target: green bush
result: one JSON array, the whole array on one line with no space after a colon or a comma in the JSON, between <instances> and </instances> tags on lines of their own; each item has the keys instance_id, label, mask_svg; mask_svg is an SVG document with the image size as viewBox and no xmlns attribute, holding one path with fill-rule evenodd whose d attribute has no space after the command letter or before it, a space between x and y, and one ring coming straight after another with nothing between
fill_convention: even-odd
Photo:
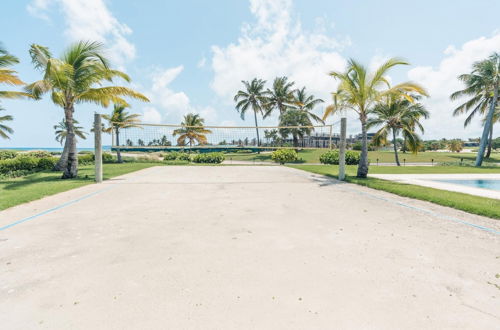
<instances>
[{"instance_id":1,"label":"green bush","mask_svg":"<svg viewBox=\"0 0 500 330\"><path fill-rule=\"evenodd\" d=\"M323 164L327 164L338 165L339 163L339 151L337 150L330 150L320 156L320 162ZM359 164L360 157L360 153L353 151L346 151L345 159L346 165L355 165Z\"/></svg>"},{"instance_id":2,"label":"green bush","mask_svg":"<svg viewBox=\"0 0 500 330\"><path fill-rule=\"evenodd\" d=\"M110 163L114 162L114 156L110 153L105 152L102 154L103 162L106 163Z\"/></svg>"},{"instance_id":3,"label":"green bush","mask_svg":"<svg viewBox=\"0 0 500 330\"><path fill-rule=\"evenodd\" d=\"M16 157L17 156L17 152L16 151L6 150L0 150L0 160L11 159Z\"/></svg>"},{"instance_id":4,"label":"green bush","mask_svg":"<svg viewBox=\"0 0 500 330\"><path fill-rule=\"evenodd\" d=\"M225 158L224 154L221 152L212 152L208 153L204 153L196 154L192 159L193 162L198 163L207 163L218 164L223 162Z\"/></svg>"},{"instance_id":5,"label":"green bush","mask_svg":"<svg viewBox=\"0 0 500 330\"><path fill-rule=\"evenodd\" d=\"M43 170L49 170L53 169L58 160L58 158L54 157L49 157L45 158L40 158L38 162L38 169Z\"/></svg>"},{"instance_id":6,"label":"green bush","mask_svg":"<svg viewBox=\"0 0 500 330\"><path fill-rule=\"evenodd\" d=\"M176 160L191 161L191 157L190 154L183 152L179 152L181 153L178 153Z\"/></svg>"},{"instance_id":7,"label":"green bush","mask_svg":"<svg viewBox=\"0 0 500 330\"><path fill-rule=\"evenodd\" d=\"M172 151L173 152L168 152L164 154L163 155L163 160L166 161L176 160L178 158L179 154L178 152Z\"/></svg>"},{"instance_id":8,"label":"green bush","mask_svg":"<svg viewBox=\"0 0 500 330\"><path fill-rule=\"evenodd\" d=\"M85 150L83 151L79 151L78 154L81 155L89 154L93 154L93 152L89 150Z\"/></svg>"},{"instance_id":9,"label":"green bush","mask_svg":"<svg viewBox=\"0 0 500 330\"><path fill-rule=\"evenodd\" d=\"M94 156L94 154L84 154L82 155L78 155L78 160L79 164L84 165L86 165L93 164L95 159Z\"/></svg>"},{"instance_id":10,"label":"green bush","mask_svg":"<svg viewBox=\"0 0 500 330\"><path fill-rule=\"evenodd\" d=\"M272 160L283 165L283 164L296 161L299 159L298 154L295 150L291 149L278 149L273 152L271 156Z\"/></svg>"},{"instance_id":11,"label":"green bush","mask_svg":"<svg viewBox=\"0 0 500 330\"><path fill-rule=\"evenodd\" d=\"M22 156L38 158L48 158L52 157L52 154L50 152L41 150L33 150L35 151L30 151L26 153L25 152Z\"/></svg>"}]
</instances>

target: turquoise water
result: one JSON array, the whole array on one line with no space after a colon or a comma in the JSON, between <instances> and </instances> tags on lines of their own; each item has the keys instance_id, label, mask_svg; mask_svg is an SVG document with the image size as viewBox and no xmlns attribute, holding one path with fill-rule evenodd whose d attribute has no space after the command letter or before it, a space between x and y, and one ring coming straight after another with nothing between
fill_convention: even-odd
<instances>
[{"instance_id":1,"label":"turquoise water","mask_svg":"<svg viewBox=\"0 0 500 330\"><path fill-rule=\"evenodd\" d=\"M439 182L455 184L462 185L470 187L488 189L493 190L500 191L500 179L473 179L461 180L453 179L449 179L447 180L432 180Z\"/></svg>"},{"instance_id":2,"label":"turquoise water","mask_svg":"<svg viewBox=\"0 0 500 330\"><path fill-rule=\"evenodd\" d=\"M41 150L51 152L62 152L63 148L61 147L11 147L7 148L0 148L0 150L9 150L24 151ZM77 148L78 151L94 151L94 148ZM111 146L103 146L103 150L107 151L111 150Z\"/></svg>"}]
</instances>

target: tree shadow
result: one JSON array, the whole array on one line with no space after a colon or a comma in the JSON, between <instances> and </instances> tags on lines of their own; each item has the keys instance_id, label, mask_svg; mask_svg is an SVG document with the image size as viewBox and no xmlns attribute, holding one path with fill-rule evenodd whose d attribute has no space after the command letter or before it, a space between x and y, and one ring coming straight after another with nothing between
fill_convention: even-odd
<instances>
[{"instance_id":1,"label":"tree shadow","mask_svg":"<svg viewBox=\"0 0 500 330\"><path fill-rule=\"evenodd\" d=\"M14 190L22 188L33 185L48 183L70 182L81 183L92 181L94 180L91 176L79 177L72 179L61 179L61 173L57 172L40 172L35 174L13 179L8 179L0 180L0 185L3 185L5 190ZM41 173L53 173L54 175L38 177L32 177L36 175Z\"/></svg>"}]
</instances>

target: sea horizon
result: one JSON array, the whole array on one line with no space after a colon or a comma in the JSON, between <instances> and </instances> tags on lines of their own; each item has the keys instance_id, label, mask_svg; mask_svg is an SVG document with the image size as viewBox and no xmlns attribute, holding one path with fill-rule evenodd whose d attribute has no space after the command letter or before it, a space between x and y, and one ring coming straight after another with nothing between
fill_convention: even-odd
<instances>
[{"instance_id":1,"label":"sea horizon","mask_svg":"<svg viewBox=\"0 0 500 330\"><path fill-rule=\"evenodd\" d=\"M63 151L63 147L8 147L4 148L0 147L0 150L4 150L25 151L32 151L39 150L51 152L61 152ZM94 151L94 147L79 147L78 146L77 151ZM102 149L106 151L110 151L111 150L111 146L107 145L108 146L103 146Z\"/></svg>"}]
</instances>

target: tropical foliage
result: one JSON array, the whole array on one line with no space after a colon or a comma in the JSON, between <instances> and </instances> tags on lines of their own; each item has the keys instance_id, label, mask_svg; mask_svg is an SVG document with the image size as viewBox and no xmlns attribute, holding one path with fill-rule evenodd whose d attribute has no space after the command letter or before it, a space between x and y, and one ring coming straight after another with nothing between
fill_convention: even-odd
<instances>
[{"instance_id":1,"label":"tropical foliage","mask_svg":"<svg viewBox=\"0 0 500 330\"><path fill-rule=\"evenodd\" d=\"M361 157L358 167L357 176L364 179L368 173L368 150L367 125L370 112L377 103L389 95L405 94L407 99L413 103L413 99L409 93L413 93L423 95L427 95L426 91L420 85L410 82L401 83L391 87L390 83L386 76L389 70L394 67L400 65L409 65L406 61L396 58L391 58L371 73L367 68L360 63L352 59L348 61L347 69L343 72L334 71L329 74L340 82L336 91L332 93L333 97L333 103L325 109L323 120L329 116L347 110L351 110L357 113L361 124L362 144Z\"/></svg>"},{"instance_id":2,"label":"tropical foliage","mask_svg":"<svg viewBox=\"0 0 500 330\"><path fill-rule=\"evenodd\" d=\"M123 161L121 156L120 145L120 130L129 128L134 127L141 127L137 125L140 121L140 115L136 114L131 114L125 111L128 106L121 104L114 104L113 112L109 115L102 115L103 118L108 121L108 127L104 129L104 132L110 133L113 132L117 148L117 162L122 163ZM165 138L166 141L166 135Z\"/></svg>"},{"instance_id":3,"label":"tropical foliage","mask_svg":"<svg viewBox=\"0 0 500 330\"><path fill-rule=\"evenodd\" d=\"M408 147L412 152L416 153L421 145L421 139L418 134L418 130L423 133L424 129L419 120L429 117L429 113L422 104L409 101L404 94L398 96L393 94L383 98L383 101L376 104L370 114L375 116L368 119L367 126L368 129L375 127L382 126L376 133L372 140L373 145L379 146L387 144L389 138L392 140L396 164L400 166L397 147L397 138L400 133L404 138L404 147ZM412 96L413 100L418 100L419 96Z\"/></svg>"},{"instance_id":4,"label":"tropical foliage","mask_svg":"<svg viewBox=\"0 0 500 330\"><path fill-rule=\"evenodd\" d=\"M273 161L281 164L282 165L286 163L294 162L299 160L298 154L296 150L290 149L279 149L274 151L271 155L271 157Z\"/></svg>"},{"instance_id":5,"label":"tropical foliage","mask_svg":"<svg viewBox=\"0 0 500 330\"><path fill-rule=\"evenodd\" d=\"M97 42L81 41L70 46L60 58L54 58L47 47L34 44L29 51L34 67L42 72L44 78L27 86L25 90L38 99L47 93L51 94L52 101L58 106L63 107L67 129L67 134L63 153L57 167L64 170L63 178L72 178L78 176L76 143L73 118L76 105L82 103L93 103L107 108L111 103L127 104L124 97L129 97L144 101L149 101L145 96L127 87L115 86L103 86L104 82L113 83L114 78L121 78L130 83L130 76L120 71L111 69L109 62L104 53L103 45Z\"/></svg>"},{"instance_id":6,"label":"tropical foliage","mask_svg":"<svg viewBox=\"0 0 500 330\"><path fill-rule=\"evenodd\" d=\"M273 82L272 89L268 89L266 94L267 98L266 105L266 112L264 118L268 117L273 111L277 110L281 116L284 113L289 109L293 108L295 103L295 95L294 97L295 90L293 87L295 83L293 82L289 82L287 77L276 77Z\"/></svg>"},{"instance_id":7,"label":"tropical foliage","mask_svg":"<svg viewBox=\"0 0 500 330\"><path fill-rule=\"evenodd\" d=\"M4 138L5 139L9 139L9 135L7 134L11 134L14 132L12 128L2 123L4 123L8 121L12 121L13 119L14 118L10 115L2 115L4 116L0 116L0 137ZM0 107L0 111L5 111L5 109L1 108Z\"/></svg>"},{"instance_id":8,"label":"tropical foliage","mask_svg":"<svg viewBox=\"0 0 500 330\"><path fill-rule=\"evenodd\" d=\"M66 137L68 133L68 130L65 119L62 119L58 124L53 126L55 131L55 140L61 144L62 145L65 141ZM81 126L78 126L79 122L75 119L73 121L74 125L73 130L74 128L74 134L78 137L82 139L86 139L86 135L89 134L85 132Z\"/></svg>"},{"instance_id":9,"label":"tropical foliage","mask_svg":"<svg viewBox=\"0 0 500 330\"><path fill-rule=\"evenodd\" d=\"M322 99L316 98L312 95L307 94L305 86L301 89L297 89L294 94L294 104L297 109L305 112L311 121L315 121L324 124L323 119L312 112L316 106L324 102Z\"/></svg>"},{"instance_id":10,"label":"tropical foliage","mask_svg":"<svg viewBox=\"0 0 500 330\"><path fill-rule=\"evenodd\" d=\"M245 115L247 110L251 109L254 115L255 126L256 128L257 145L260 146L260 140L258 127L257 114L264 116L264 108L267 102L266 93L264 89L265 81L260 79L255 78L250 82L246 81L242 81L245 87L245 90L239 90L234 97L234 101L237 102L236 107L237 111L240 113L241 119L245 120Z\"/></svg>"},{"instance_id":11,"label":"tropical foliage","mask_svg":"<svg viewBox=\"0 0 500 330\"><path fill-rule=\"evenodd\" d=\"M207 139L206 134L213 133L204 127L204 119L198 114L190 113L185 115L183 120L181 123L182 128L177 129L173 131L173 136L179 135L177 142L178 146L183 146L189 144L190 147L192 147L194 143L198 143L199 145L203 145L207 143Z\"/></svg>"},{"instance_id":12,"label":"tropical foliage","mask_svg":"<svg viewBox=\"0 0 500 330\"><path fill-rule=\"evenodd\" d=\"M483 130L477 155L475 165L480 167L482 164L485 150L487 145L491 145L491 141L493 132L494 116L499 97L500 73L500 53L494 53L488 59L480 61L474 63L472 72L468 74L462 74L457 78L465 84L465 88L456 92L451 95L451 100L456 100L463 97L471 97L469 99L454 110L453 115L459 115L465 113L470 113L465 121L465 126L469 125L475 115L480 115L484 117ZM488 153L488 155L491 151L491 146Z\"/></svg>"},{"instance_id":13,"label":"tropical foliage","mask_svg":"<svg viewBox=\"0 0 500 330\"><path fill-rule=\"evenodd\" d=\"M281 128L279 128L279 132L283 139L287 139L290 134L292 137L293 145L295 148L299 147L299 139L304 137L305 135L309 135L314 129L310 120L307 112L302 110L294 109L289 109L280 116L280 120L279 124Z\"/></svg>"},{"instance_id":14,"label":"tropical foliage","mask_svg":"<svg viewBox=\"0 0 500 330\"><path fill-rule=\"evenodd\" d=\"M459 139L453 139L455 140L450 140L448 145L448 149L452 152L456 152L458 153L462 151L463 149L463 142Z\"/></svg>"}]
</instances>

